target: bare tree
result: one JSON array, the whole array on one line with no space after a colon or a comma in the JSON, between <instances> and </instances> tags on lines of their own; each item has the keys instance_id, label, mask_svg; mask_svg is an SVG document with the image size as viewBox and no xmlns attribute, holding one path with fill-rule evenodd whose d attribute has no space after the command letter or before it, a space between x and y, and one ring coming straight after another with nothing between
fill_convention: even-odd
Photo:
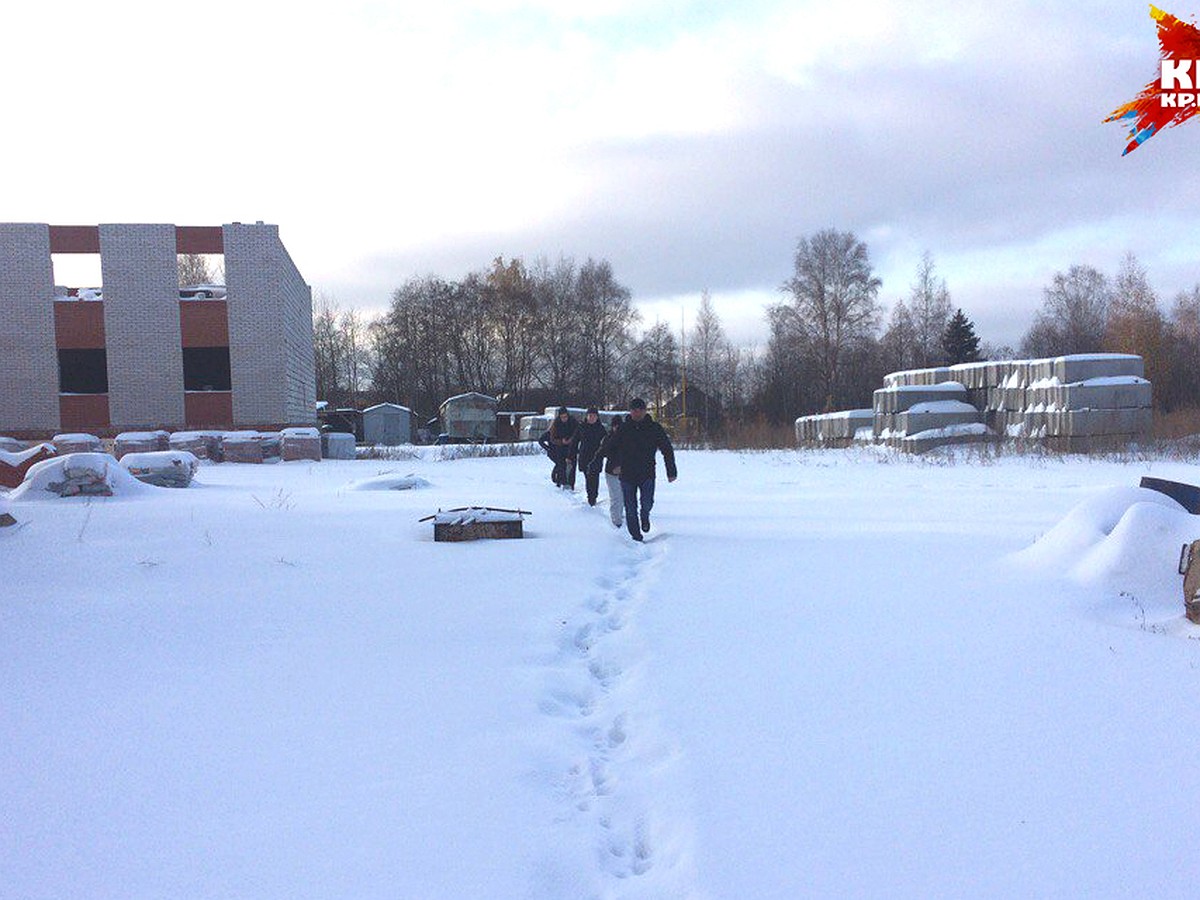
<instances>
[{"instance_id":1,"label":"bare tree","mask_svg":"<svg viewBox=\"0 0 1200 900\"><path fill-rule=\"evenodd\" d=\"M579 322L584 338L584 355L581 375L584 386L603 403L619 402L620 374L621 366L633 342L632 328L641 316L632 305L630 291L617 281L607 260L596 261L589 258L580 269L578 278Z\"/></svg>"},{"instance_id":2,"label":"bare tree","mask_svg":"<svg viewBox=\"0 0 1200 900\"><path fill-rule=\"evenodd\" d=\"M224 276L223 270L218 264L214 263L211 256L203 254L179 254L177 258L178 278L179 286L203 284L219 284L223 282Z\"/></svg>"},{"instance_id":3,"label":"bare tree","mask_svg":"<svg viewBox=\"0 0 1200 900\"><path fill-rule=\"evenodd\" d=\"M562 397L588 392L581 390L579 374L584 362L585 338L579 320L578 278L574 261L566 258L561 258L553 265L541 258L535 263L532 278L535 301L540 314L542 335L540 346L541 372L540 383Z\"/></svg>"},{"instance_id":4,"label":"bare tree","mask_svg":"<svg viewBox=\"0 0 1200 900\"><path fill-rule=\"evenodd\" d=\"M909 302L914 344L914 366L919 367L937 366L944 362L942 339L953 312L949 294L944 279L937 278L932 255L926 250L918 267L916 280L911 286Z\"/></svg>"},{"instance_id":5,"label":"bare tree","mask_svg":"<svg viewBox=\"0 0 1200 900\"><path fill-rule=\"evenodd\" d=\"M1053 356L1102 351L1104 345L1110 295L1109 281L1101 272L1091 266L1073 265L1066 274L1056 273L1050 286L1045 288L1043 305L1022 343L1022 351L1029 356Z\"/></svg>"},{"instance_id":6,"label":"bare tree","mask_svg":"<svg viewBox=\"0 0 1200 900\"><path fill-rule=\"evenodd\" d=\"M680 367L678 343L670 327L665 323L659 322L649 329L635 345L628 358L628 382L631 390L652 396L656 409L660 412L678 383Z\"/></svg>"},{"instance_id":7,"label":"bare tree","mask_svg":"<svg viewBox=\"0 0 1200 900\"><path fill-rule=\"evenodd\" d=\"M918 362L918 341L912 314L904 301L897 301L881 341L881 350L886 368L895 371L917 368L922 364Z\"/></svg>"},{"instance_id":8,"label":"bare tree","mask_svg":"<svg viewBox=\"0 0 1200 900\"><path fill-rule=\"evenodd\" d=\"M1147 378L1155 384L1165 385L1170 381L1174 355L1169 345L1169 330L1155 292L1149 283L1147 271L1132 253L1127 253L1122 260L1117 276L1113 283L1106 325L1105 350L1142 355Z\"/></svg>"},{"instance_id":9,"label":"bare tree","mask_svg":"<svg viewBox=\"0 0 1200 900\"><path fill-rule=\"evenodd\" d=\"M879 319L877 295L882 282L872 273L867 247L851 233L827 229L799 241L794 256L794 274L780 288L791 295L791 302L782 306L782 313L787 323L816 355L818 386L827 409L835 409L849 392L844 382L843 361L853 346L874 335Z\"/></svg>"},{"instance_id":10,"label":"bare tree","mask_svg":"<svg viewBox=\"0 0 1200 900\"><path fill-rule=\"evenodd\" d=\"M705 431L710 431L719 420L724 398L732 386L730 382L736 377L737 354L729 354L732 349L725 335L720 318L713 307L709 291L703 290L701 298L700 308L688 342L686 353L686 369L689 383L700 386L702 400L698 406L691 405L688 412L698 417Z\"/></svg>"}]
</instances>

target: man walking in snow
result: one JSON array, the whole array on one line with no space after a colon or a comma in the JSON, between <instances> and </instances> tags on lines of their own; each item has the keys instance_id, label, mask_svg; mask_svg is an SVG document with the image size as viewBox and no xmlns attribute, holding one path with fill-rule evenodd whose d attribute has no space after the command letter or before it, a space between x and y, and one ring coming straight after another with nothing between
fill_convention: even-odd
<instances>
[{"instance_id":1,"label":"man walking in snow","mask_svg":"<svg viewBox=\"0 0 1200 900\"><path fill-rule=\"evenodd\" d=\"M656 462L655 453L661 451L669 482L676 481L677 472L673 447L664 429L647 414L645 400L636 398L630 402L629 417L614 435L609 451L618 459L626 525L631 536L635 541L642 541L644 533L652 528L649 515L654 503Z\"/></svg>"},{"instance_id":2,"label":"man walking in snow","mask_svg":"<svg viewBox=\"0 0 1200 900\"><path fill-rule=\"evenodd\" d=\"M593 506L597 503L599 483L599 471L592 472L591 463L601 444L607 435L607 430L599 420L597 407L588 407L584 420L577 429L575 435L575 454L579 469L584 472L586 490L588 503Z\"/></svg>"}]
</instances>

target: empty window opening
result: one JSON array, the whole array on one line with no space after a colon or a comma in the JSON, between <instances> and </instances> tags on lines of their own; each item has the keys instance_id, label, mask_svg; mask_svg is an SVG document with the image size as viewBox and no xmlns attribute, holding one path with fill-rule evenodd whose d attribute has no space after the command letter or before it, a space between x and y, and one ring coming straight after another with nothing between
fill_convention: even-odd
<instances>
[{"instance_id":1,"label":"empty window opening","mask_svg":"<svg viewBox=\"0 0 1200 900\"><path fill-rule=\"evenodd\" d=\"M178 281L181 299L224 299L226 295L225 289L224 254L197 254L186 253L177 255Z\"/></svg>"},{"instance_id":2,"label":"empty window opening","mask_svg":"<svg viewBox=\"0 0 1200 900\"><path fill-rule=\"evenodd\" d=\"M59 392L66 394L107 394L108 388L106 349L59 349L58 354L59 380Z\"/></svg>"},{"instance_id":3,"label":"empty window opening","mask_svg":"<svg viewBox=\"0 0 1200 900\"><path fill-rule=\"evenodd\" d=\"M184 347L183 352L184 382L184 391L231 391L231 375L229 347Z\"/></svg>"},{"instance_id":4,"label":"empty window opening","mask_svg":"<svg viewBox=\"0 0 1200 900\"><path fill-rule=\"evenodd\" d=\"M51 256L55 300L102 300L101 256L95 253L58 253Z\"/></svg>"}]
</instances>

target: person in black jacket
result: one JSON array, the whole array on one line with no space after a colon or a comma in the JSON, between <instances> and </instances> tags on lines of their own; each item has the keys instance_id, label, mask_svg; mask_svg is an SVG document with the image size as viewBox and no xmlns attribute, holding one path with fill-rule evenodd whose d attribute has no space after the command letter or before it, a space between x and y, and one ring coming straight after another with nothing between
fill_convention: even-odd
<instances>
[{"instance_id":1,"label":"person in black jacket","mask_svg":"<svg viewBox=\"0 0 1200 900\"><path fill-rule=\"evenodd\" d=\"M623 512L624 502L620 479L620 466L619 461L611 449L613 441L620 426L624 422L624 418L618 416L594 455L586 473L598 478L602 462L608 493L610 518L614 527L619 528L623 525Z\"/></svg>"},{"instance_id":2,"label":"person in black jacket","mask_svg":"<svg viewBox=\"0 0 1200 900\"><path fill-rule=\"evenodd\" d=\"M599 483L599 471L593 473L590 467L596 453L607 434L607 430L599 420L597 407L590 407L586 412L584 420L575 431L574 448L579 470L584 472L588 504L594 506L597 502Z\"/></svg>"},{"instance_id":3,"label":"person in black jacket","mask_svg":"<svg viewBox=\"0 0 1200 900\"><path fill-rule=\"evenodd\" d=\"M662 454L669 482L676 481L677 473L673 447L664 429L647 414L644 400L636 398L630 402L630 415L614 436L608 451L619 459L621 484L626 525L634 541L643 541L643 532L650 530L651 525L649 515L654 503L656 461L655 456L656 451Z\"/></svg>"},{"instance_id":4,"label":"person in black jacket","mask_svg":"<svg viewBox=\"0 0 1200 900\"><path fill-rule=\"evenodd\" d=\"M547 453L554 463L551 475L553 483L560 487L574 489L576 456L574 443L578 422L570 413L566 407L560 407L550 428L539 437L538 442Z\"/></svg>"}]
</instances>

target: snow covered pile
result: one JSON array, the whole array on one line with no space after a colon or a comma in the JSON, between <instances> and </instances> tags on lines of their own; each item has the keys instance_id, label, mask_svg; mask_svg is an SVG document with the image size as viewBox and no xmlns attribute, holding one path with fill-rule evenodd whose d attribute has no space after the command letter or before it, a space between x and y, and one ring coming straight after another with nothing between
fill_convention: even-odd
<instances>
[{"instance_id":1,"label":"snow covered pile","mask_svg":"<svg viewBox=\"0 0 1200 900\"><path fill-rule=\"evenodd\" d=\"M162 487L185 488L189 486L199 465L199 461L195 455L186 451L174 450L124 454L119 461L121 467L142 482Z\"/></svg>"},{"instance_id":2,"label":"snow covered pile","mask_svg":"<svg viewBox=\"0 0 1200 900\"><path fill-rule=\"evenodd\" d=\"M1183 617L1181 582L1177 569L1181 546L1200 537L1200 517L1192 515L1173 499L1160 492L1140 487L1114 486L1101 490L1074 507L1062 520L1028 548L1012 555L1010 559L1025 570L1050 575L1062 575L1084 586L1108 588L1110 593L1137 597L1144 606L1152 606L1168 615Z\"/></svg>"},{"instance_id":3,"label":"snow covered pile","mask_svg":"<svg viewBox=\"0 0 1200 900\"><path fill-rule=\"evenodd\" d=\"M431 486L429 480L414 474L400 475L396 473L384 473L371 478L364 479L353 483L349 486L351 490L367 491L390 490L404 490L426 488Z\"/></svg>"},{"instance_id":4,"label":"snow covered pile","mask_svg":"<svg viewBox=\"0 0 1200 900\"><path fill-rule=\"evenodd\" d=\"M284 461L294 461L303 460L320 461L322 457L322 449L320 433L316 427L290 427L282 429L281 436L281 456Z\"/></svg>"},{"instance_id":5,"label":"snow covered pile","mask_svg":"<svg viewBox=\"0 0 1200 900\"><path fill-rule=\"evenodd\" d=\"M124 432L117 435L115 441L115 454L118 459L129 453L144 453L169 450L170 442L170 433L164 430L142 432Z\"/></svg>"},{"instance_id":6,"label":"snow covered pile","mask_svg":"<svg viewBox=\"0 0 1200 900\"><path fill-rule=\"evenodd\" d=\"M100 452L102 447L100 439L94 435L86 433L65 433L57 434L51 439L59 455L88 452Z\"/></svg>"},{"instance_id":7,"label":"snow covered pile","mask_svg":"<svg viewBox=\"0 0 1200 900\"><path fill-rule=\"evenodd\" d=\"M112 496L117 494L134 493L146 489L141 483L123 468L112 455L101 453L74 453L45 460L34 465L26 475L24 482L10 494L11 501L46 499L55 496Z\"/></svg>"}]
</instances>

